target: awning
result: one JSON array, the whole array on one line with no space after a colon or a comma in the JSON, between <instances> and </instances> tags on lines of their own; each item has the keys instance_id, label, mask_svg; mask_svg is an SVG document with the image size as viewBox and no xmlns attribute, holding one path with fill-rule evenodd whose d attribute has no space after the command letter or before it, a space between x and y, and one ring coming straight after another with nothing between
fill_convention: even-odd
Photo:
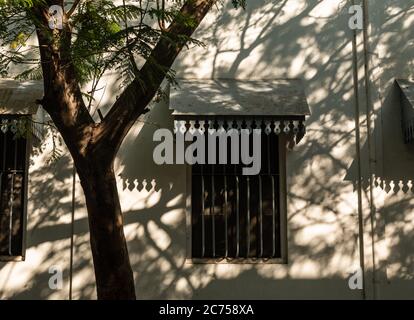
<instances>
[{"instance_id":1,"label":"awning","mask_svg":"<svg viewBox=\"0 0 414 320\"><path fill-rule=\"evenodd\" d=\"M273 131L278 134L288 134L295 137L298 143L305 133L305 117L311 113L306 98L302 81L297 79L289 80L260 80L254 81L242 80L218 79L216 80L178 80L179 87L172 89L170 96L170 108L174 110L173 114L176 130L184 131L202 127L207 128L214 126L219 129L238 128L264 128L265 132Z\"/></svg>"},{"instance_id":2,"label":"awning","mask_svg":"<svg viewBox=\"0 0 414 320\"><path fill-rule=\"evenodd\" d=\"M35 101L43 97L43 81L31 81L21 82L9 79L0 79L0 116L8 116L24 115L29 116L33 119L32 123L33 133L37 138L41 139L43 125L41 124L44 120L42 108ZM2 132L15 127L16 127L16 120L8 120L7 117L4 117L0 123Z\"/></svg>"},{"instance_id":3,"label":"awning","mask_svg":"<svg viewBox=\"0 0 414 320\"><path fill-rule=\"evenodd\" d=\"M397 79L396 82L400 89L400 99L402 115L402 127L404 138L405 143L409 143L414 141L414 82L406 79Z\"/></svg>"}]
</instances>

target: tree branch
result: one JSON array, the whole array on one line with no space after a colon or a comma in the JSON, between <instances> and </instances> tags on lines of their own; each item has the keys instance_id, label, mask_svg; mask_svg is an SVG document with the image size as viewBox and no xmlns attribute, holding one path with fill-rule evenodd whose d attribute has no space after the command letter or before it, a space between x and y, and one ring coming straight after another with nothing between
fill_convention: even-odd
<instances>
[{"instance_id":1,"label":"tree branch","mask_svg":"<svg viewBox=\"0 0 414 320\"><path fill-rule=\"evenodd\" d=\"M190 37L199 25L212 6L218 0L187 0L180 10L181 14L192 19L194 23L185 25L179 21L173 21L168 28L155 47L144 65L139 72L139 74L129 86L125 89L101 123L96 129L95 138L96 144L94 150L88 150L92 153L101 148L115 156L125 136L153 98L165 77L166 73L171 67L180 52L185 44L181 41L175 42L168 38L178 39L183 36Z\"/></svg>"},{"instance_id":2,"label":"tree branch","mask_svg":"<svg viewBox=\"0 0 414 320\"><path fill-rule=\"evenodd\" d=\"M74 158L79 157L84 157L87 146L93 138L93 128L95 124L84 103L79 85L76 79L75 71L70 53L71 35L71 31L69 25L65 22L63 30L51 30L48 26L48 5L55 4L63 5L63 1L50 1L46 4L33 7L30 13L33 22L35 26L38 39L43 76L44 88L44 96L42 100L42 105L49 114L60 132Z\"/></svg>"},{"instance_id":3,"label":"tree branch","mask_svg":"<svg viewBox=\"0 0 414 320\"><path fill-rule=\"evenodd\" d=\"M66 15L68 20L70 17L74 12L81 1L82 0L75 0L70 10L68 11Z\"/></svg>"}]
</instances>

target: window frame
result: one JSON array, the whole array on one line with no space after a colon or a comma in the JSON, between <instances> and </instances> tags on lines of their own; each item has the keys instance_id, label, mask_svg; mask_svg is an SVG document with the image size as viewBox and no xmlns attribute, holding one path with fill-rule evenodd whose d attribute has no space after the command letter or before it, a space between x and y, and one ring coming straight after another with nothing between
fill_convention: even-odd
<instances>
[{"instance_id":1,"label":"window frame","mask_svg":"<svg viewBox=\"0 0 414 320\"><path fill-rule=\"evenodd\" d=\"M22 247L20 255L0 255L0 262L23 262L26 260L27 240L27 214L29 183L30 158L32 147L33 142L33 138L30 133L26 138L25 162L24 185L23 203L22 224ZM16 118L19 119L27 117L30 117L30 115L26 115L14 114L9 115L4 114L2 117L12 119Z\"/></svg>"},{"instance_id":2,"label":"window frame","mask_svg":"<svg viewBox=\"0 0 414 320\"><path fill-rule=\"evenodd\" d=\"M280 218L280 225L281 233L280 238L281 254L281 258L192 258L192 199L192 166L187 164L186 165L186 189L185 193L186 204L185 208L186 222L186 264L288 264L288 241L287 218L287 167L286 165L287 147L289 140L288 136L280 133L279 138L278 152L279 150L279 168Z\"/></svg>"}]
</instances>

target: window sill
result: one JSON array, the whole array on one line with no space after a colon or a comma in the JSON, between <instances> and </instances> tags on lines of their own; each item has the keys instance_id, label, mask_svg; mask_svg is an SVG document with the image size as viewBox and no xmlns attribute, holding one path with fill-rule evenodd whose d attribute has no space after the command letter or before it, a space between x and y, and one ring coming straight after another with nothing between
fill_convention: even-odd
<instances>
[{"instance_id":1,"label":"window sill","mask_svg":"<svg viewBox=\"0 0 414 320\"><path fill-rule=\"evenodd\" d=\"M23 256L1 256L0 254L0 262L21 262L25 261L25 257Z\"/></svg>"},{"instance_id":2,"label":"window sill","mask_svg":"<svg viewBox=\"0 0 414 320\"><path fill-rule=\"evenodd\" d=\"M211 258L187 258L185 262L185 264L193 265L198 264L288 264L287 259L279 258L266 259L260 258L245 258L231 259L219 258L215 259Z\"/></svg>"}]
</instances>

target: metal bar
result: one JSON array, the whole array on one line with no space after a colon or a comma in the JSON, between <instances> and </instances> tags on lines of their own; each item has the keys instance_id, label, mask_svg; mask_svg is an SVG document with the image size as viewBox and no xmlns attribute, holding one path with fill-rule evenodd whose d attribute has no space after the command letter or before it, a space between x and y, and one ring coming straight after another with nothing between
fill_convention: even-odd
<instances>
[{"instance_id":1,"label":"metal bar","mask_svg":"<svg viewBox=\"0 0 414 320\"><path fill-rule=\"evenodd\" d=\"M224 174L224 181L225 203L224 209L225 209L224 213L224 217L225 221L224 220L225 236L225 256L227 259L228 255L228 212L227 207L228 209L227 200L227 178Z\"/></svg>"},{"instance_id":2,"label":"metal bar","mask_svg":"<svg viewBox=\"0 0 414 320\"><path fill-rule=\"evenodd\" d=\"M6 163L5 165L6 159L6 149L7 151L6 144L7 140L6 139L6 135L4 132L3 137L3 149L2 166L2 170L0 173L0 205L1 207L2 198L3 200L2 193L2 186L3 174L5 173L6 167L5 169Z\"/></svg>"},{"instance_id":3,"label":"metal bar","mask_svg":"<svg viewBox=\"0 0 414 320\"><path fill-rule=\"evenodd\" d=\"M274 257L276 253L276 233L275 235L276 229L276 223L275 218L276 214L275 197L275 185L274 176L272 175L271 174L272 192L272 257Z\"/></svg>"},{"instance_id":4,"label":"metal bar","mask_svg":"<svg viewBox=\"0 0 414 320\"><path fill-rule=\"evenodd\" d=\"M268 170L268 171L269 176L272 172L271 171L270 162L271 164L270 157L270 137L272 133L268 134L270 135L267 135L267 158L268 166L267 164ZM273 161L275 160L274 158Z\"/></svg>"},{"instance_id":5,"label":"metal bar","mask_svg":"<svg viewBox=\"0 0 414 320\"><path fill-rule=\"evenodd\" d=\"M258 176L259 182L259 222L260 240L259 238L260 244L260 248L259 257L262 257L263 255L263 212L262 193L262 180L261 175Z\"/></svg>"},{"instance_id":6,"label":"metal bar","mask_svg":"<svg viewBox=\"0 0 414 320\"><path fill-rule=\"evenodd\" d=\"M240 177L236 176L236 258L240 257L239 256L240 250L240 226L239 207L239 178Z\"/></svg>"},{"instance_id":7,"label":"metal bar","mask_svg":"<svg viewBox=\"0 0 414 320\"><path fill-rule=\"evenodd\" d=\"M215 195L214 176L214 167L212 167L212 170L213 174L211 178L212 178L212 186L211 205L211 209L212 227L212 256L214 257L216 256L216 252L215 233L215 214L214 210L215 202Z\"/></svg>"},{"instance_id":8,"label":"metal bar","mask_svg":"<svg viewBox=\"0 0 414 320\"><path fill-rule=\"evenodd\" d=\"M246 256L249 257L250 253L250 180L248 176L247 178L247 209L246 228L246 233L247 231L246 237L247 245Z\"/></svg>"},{"instance_id":9,"label":"metal bar","mask_svg":"<svg viewBox=\"0 0 414 320\"><path fill-rule=\"evenodd\" d=\"M14 185L14 181L15 173L12 173L11 185L10 198L10 206L9 213L10 211L9 224L9 248L8 246L9 251L9 255L12 256L12 244L13 226L13 201Z\"/></svg>"},{"instance_id":10,"label":"metal bar","mask_svg":"<svg viewBox=\"0 0 414 320\"><path fill-rule=\"evenodd\" d=\"M12 170L17 170L17 159L18 145L17 141L19 140L15 139L14 154L14 165Z\"/></svg>"},{"instance_id":11,"label":"metal bar","mask_svg":"<svg viewBox=\"0 0 414 320\"><path fill-rule=\"evenodd\" d=\"M4 172L6 169L6 154L7 146L6 148L7 139L6 134L3 134L3 140L4 138L3 147L3 156L2 171Z\"/></svg>"},{"instance_id":12,"label":"metal bar","mask_svg":"<svg viewBox=\"0 0 414 320\"><path fill-rule=\"evenodd\" d=\"M10 211L9 222L9 255L11 256L13 255L12 250L13 227L13 212L14 192L14 184L16 172L14 171L13 171L12 176L11 186L10 197L10 208L9 213ZM17 143L17 139L15 139L14 144L14 161L12 170L17 170L17 151L18 147Z\"/></svg>"},{"instance_id":13,"label":"metal bar","mask_svg":"<svg viewBox=\"0 0 414 320\"><path fill-rule=\"evenodd\" d=\"M202 235L202 249L201 256L205 258L206 245L205 240L206 242L205 225L205 195L205 185L204 174L205 174L203 165L200 165L200 169L202 188L201 192L202 194L202 199L201 203L202 207L201 213ZM208 143L207 143L205 143L205 156L206 158L205 165L208 165ZM208 141L208 130L205 130L204 138L206 142Z\"/></svg>"},{"instance_id":14,"label":"metal bar","mask_svg":"<svg viewBox=\"0 0 414 320\"><path fill-rule=\"evenodd\" d=\"M202 206L201 215L202 233L202 251L201 256L204 257L205 255L205 199L204 180L204 175L201 176L202 188L201 192L202 194Z\"/></svg>"},{"instance_id":15,"label":"metal bar","mask_svg":"<svg viewBox=\"0 0 414 320\"><path fill-rule=\"evenodd\" d=\"M2 187L3 175L5 172L6 151L6 135L4 132L3 137L3 149L2 166L2 170L0 173L0 209L1 207L3 196Z\"/></svg>"},{"instance_id":16,"label":"metal bar","mask_svg":"<svg viewBox=\"0 0 414 320\"><path fill-rule=\"evenodd\" d=\"M274 180L274 176L272 175L271 162L270 156L271 148L271 138L273 133L271 131L267 137L267 152L268 172L270 179L271 177L271 182L272 188L271 186L272 200L272 255L270 256L274 257L275 255L276 248L275 239L275 195ZM276 159L272 159L273 162ZM272 146L275 147L279 147L277 146Z\"/></svg>"}]
</instances>

